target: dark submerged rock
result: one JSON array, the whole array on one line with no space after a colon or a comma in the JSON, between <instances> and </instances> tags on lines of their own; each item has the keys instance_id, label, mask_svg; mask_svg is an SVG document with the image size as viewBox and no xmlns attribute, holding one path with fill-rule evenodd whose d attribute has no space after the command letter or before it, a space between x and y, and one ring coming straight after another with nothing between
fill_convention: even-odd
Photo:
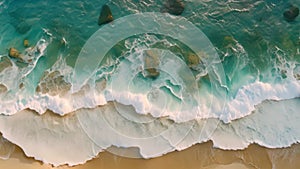
<instances>
[{"instance_id":1,"label":"dark submerged rock","mask_svg":"<svg viewBox=\"0 0 300 169\"><path fill-rule=\"evenodd\" d=\"M100 25L108 23L114 20L113 19L113 18L111 10L109 6L107 5L103 5L101 11L98 21L98 25Z\"/></svg>"},{"instance_id":2,"label":"dark submerged rock","mask_svg":"<svg viewBox=\"0 0 300 169\"><path fill-rule=\"evenodd\" d=\"M157 69L159 66L159 56L155 52L148 50L150 51L145 51L144 56L144 68L146 71L146 77L154 79L156 79L160 74L159 70Z\"/></svg>"},{"instance_id":3,"label":"dark submerged rock","mask_svg":"<svg viewBox=\"0 0 300 169\"><path fill-rule=\"evenodd\" d=\"M31 25L25 21L20 21L22 22L18 23L19 24L15 27L17 32L21 34L25 34L26 33L31 29Z\"/></svg>"},{"instance_id":4,"label":"dark submerged rock","mask_svg":"<svg viewBox=\"0 0 300 169\"><path fill-rule=\"evenodd\" d=\"M166 3L165 1L163 12L167 12L174 15L181 15L183 13L185 5L184 6L183 0L166 0Z\"/></svg>"},{"instance_id":5,"label":"dark submerged rock","mask_svg":"<svg viewBox=\"0 0 300 169\"><path fill-rule=\"evenodd\" d=\"M24 87L24 83L20 83L19 85L19 89L25 88Z\"/></svg>"},{"instance_id":6,"label":"dark submerged rock","mask_svg":"<svg viewBox=\"0 0 300 169\"><path fill-rule=\"evenodd\" d=\"M0 85L0 94L3 93L7 92L7 87L5 85L1 84Z\"/></svg>"},{"instance_id":7,"label":"dark submerged rock","mask_svg":"<svg viewBox=\"0 0 300 169\"><path fill-rule=\"evenodd\" d=\"M156 79L159 75L160 73L157 69L153 68L149 68L145 70L148 72L147 77L149 78Z\"/></svg>"},{"instance_id":8,"label":"dark submerged rock","mask_svg":"<svg viewBox=\"0 0 300 169\"><path fill-rule=\"evenodd\" d=\"M288 21L292 21L296 19L295 18L299 15L299 8L294 6L292 6L288 9L290 10L285 11L283 14L284 18Z\"/></svg>"},{"instance_id":9,"label":"dark submerged rock","mask_svg":"<svg viewBox=\"0 0 300 169\"><path fill-rule=\"evenodd\" d=\"M188 66L191 67L196 66L200 63L200 59L197 55L193 54L189 54L188 57Z\"/></svg>"}]
</instances>

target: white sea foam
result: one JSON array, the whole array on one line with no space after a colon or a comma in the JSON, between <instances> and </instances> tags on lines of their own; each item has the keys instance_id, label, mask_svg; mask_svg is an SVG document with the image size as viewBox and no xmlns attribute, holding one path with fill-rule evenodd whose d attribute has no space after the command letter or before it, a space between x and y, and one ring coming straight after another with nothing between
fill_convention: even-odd
<instances>
[{"instance_id":1,"label":"white sea foam","mask_svg":"<svg viewBox=\"0 0 300 169\"><path fill-rule=\"evenodd\" d=\"M257 143L257 144L271 148L287 147L294 143L298 143L300 139L299 123L298 122L300 119L299 107L300 103L300 99L299 98L295 99L279 101L266 101L256 107L256 109L253 114L238 120L234 121L227 125L222 123L217 129L212 137L215 146L224 149L242 149L252 143ZM233 140L236 144L232 144Z\"/></svg>"},{"instance_id":2,"label":"white sea foam","mask_svg":"<svg viewBox=\"0 0 300 169\"><path fill-rule=\"evenodd\" d=\"M276 82L276 78L263 82L257 80L239 88L236 94L225 98L220 95L208 86L204 84L199 88L195 82L196 78L187 78L193 76L189 69L184 65L183 61L162 50L161 64L158 68L161 72L160 76L154 81L137 79L138 74L144 71L142 67L144 63L140 53L131 54L125 59L121 63L113 72L110 79L105 78L103 85L95 84L94 79L90 79L85 87L81 91L74 93L67 91L65 94L52 96L47 93L35 93L36 86L32 85L30 81L22 79L19 68L14 64L3 71L0 76L2 85L8 86L9 91L2 99L2 103L0 107L1 114L10 115L27 108L35 110L41 115L48 109L58 114L63 115L70 113L81 108L93 108L99 105L104 105L109 101L117 101L126 105L133 105L135 109L138 113L145 114L149 113L155 117L168 117L176 122L183 122L195 119L208 118L218 118L227 123L248 115L254 110L254 106L267 99L279 100L295 98L300 96L300 82L293 76L296 72L296 64L291 64L291 69L287 72L288 78ZM70 83L73 69L66 64L64 59L60 57L57 61L47 72L51 72L58 71L67 83ZM36 58L35 64L26 68L28 76L34 68L34 66L43 53L42 51ZM44 52L45 44L43 40L40 45ZM26 87L19 89L19 86L23 82ZM160 90L164 87L170 91ZM140 82L132 82L135 80L140 80ZM171 67L174 63L177 67ZM135 59L135 63L133 58L139 58L139 60ZM168 82L171 82L171 86Z\"/></svg>"},{"instance_id":3,"label":"white sea foam","mask_svg":"<svg viewBox=\"0 0 300 169\"><path fill-rule=\"evenodd\" d=\"M204 142L208 140L212 140L215 147L226 149L243 149L253 142L270 148L281 147L287 147L300 141L299 124L300 116L298 108L300 103L300 99L290 99L292 100L274 101L266 101L256 107L256 109L251 115L227 124L223 123L216 119L212 119L192 121L184 123L175 123L167 119L160 119L148 117L148 123L140 123L129 120L119 113L115 107L117 106L123 110L130 111L134 111L134 109L128 109L127 106L110 103L105 106L92 109L81 109L72 114L62 118L49 113L40 116L29 110L25 110L13 116L0 116L0 129L3 133L4 137L23 148L26 154L38 160L55 165L55 166L65 164L74 165L83 163L95 156L104 149L106 149L113 145L116 147L135 147L139 148L141 157L150 158L159 156L175 150L182 150L195 144ZM143 116L134 113L137 119ZM57 154L61 155L57 159Z\"/></svg>"},{"instance_id":4,"label":"white sea foam","mask_svg":"<svg viewBox=\"0 0 300 169\"><path fill-rule=\"evenodd\" d=\"M277 100L281 100L294 98L300 96L300 85L299 81L295 80L289 81L285 81L281 83L274 84L262 82L258 81L245 86L239 89L234 99L229 101L225 116L222 116L222 120L225 122L229 122L236 119L241 118L248 115L255 109L254 106L257 105L263 101L268 99Z\"/></svg>"},{"instance_id":5,"label":"white sea foam","mask_svg":"<svg viewBox=\"0 0 300 169\"><path fill-rule=\"evenodd\" d=\"M45 163L53 164L55 166L64 164L75 165L84 163L97 155L102 149L94 144L85 134L77 120L76 116L72 115L63 118L49 113L42 116L37 115L36 113L28 110L24 110L17 114L12 116L1 116L0 120L1 122L0 127L4 137L9 139L12 142L20 146L24 151L27 156L32 157Z\"/></svg>"},{"instance_id":6,"label":"white sea foam","mask_svg":"<svg viewBox=\"0 0 300 169\"><path fill-rule=\"evenodd\" d=\"M300 141L297 122L300 118L298 108L300 104L299 99L283 100L300 96L299 83L294 76L295 72L290 73L288 78L275 83L258 81L245 85L238 90L236 94L227 100L225 109L223 109L224 98L218 97L219 93L210 92L210 85L203 85L198 88L199 92L191 96L197 101L195 105L189 99L185 99L181 88L188 90L193 87L193 79L182 79L176 72L180 66L167 71L161 64L161 76L156 79L156 88L168 86L170 94L165 93L158 98L159 102L152 102L149 93L155 91L148 81L130 84L143 69L138 69L143 63L142 54L128 56L115 70L117 73L95 85L95 79L91 79L86 86L76 93L67 92L60 95L51 95L47 93L35 93L29 96L25 89L21 90L17 98L11 97L11 99L4 98L1 107L2 114L13 116L0 116L0 130L5 138L20 146L28 156L56 166L64 164L72 165L81 164L95 156L100 152L112 146L127 148L136 146L140 151L139 157L148 158L153 158L175 150L182 150L194 144L212 140L215 146L224 149L243 149L253 142L271 148L289 146ZM72 68L67 65L61 56L54 65L46 71L50 73L57 71L62 75L65 82L69 83L72 75ZM46 114L39 116L25 108L33 109L42 115L48 109L62 116L74 111L74 114L62 117ZM160 60L168 63L168 55L163 55L167 58ZM134 57L139 59L136 64L132 61ZM18 69L15 64L10 69ZM69 144L75 140L81 140L73 144ZM263 101L269 99L277 100L279 101ZM108 101L117 101L123 104L111 102ZM167 79L173 84L167 84ZM192 81L186 85L186 80ZM62 156L57 158L57 152ZM165 70L170 74L163 74ZM181 65L179 60L176 65ZM177 96L177 101L172 100ZM180 109L181 111L171 111ZM223 122L232 122L227 124Z\"/></svg>"},{"instance_id":7,"label":"white sea foam","mask_svg":"<svg viewBox=\"0 0 300 169\"><path fill-rule=\"evenodd\" d=\"M226 98L218 97L219 93L211 92L209 85L202 85L198 88L199 92L191 95L197 101L195 106L191 100L184 98L182 87L188 92L194 79L182 79L177 72L178 68L184 71L184 67L177 67L172 70L164 68L164 64L160 66L161 74L155 81L156 88L167 86L170 91L157 96L159 102L153 102L148 94L154 91L149 81L130 84L143 69L138 69L143 63L142 55L138 53L129 56L115 69L116 73L102 81L94 84L94 79L89 80L85 87L76 93L67 92L60 95L51 95L47 93L36 93L29 95L25 89L18 91L18 97L8 93L11 98L2 98L1 113L9 116L0 116L0 130L6 138L21 147L28 156L56 166L64 164L74 165L83 163L95 156L101 151L113 146L126 148L133 147L139 148L141 158L153 158L175 150L182 150L194 144L212 140L215 146L224 149L242 149L253 143L272 148L289 146L300 141L297 122L300 118L298 108L300 104L298 99L281 101L299 96L300 90L299 81L292 75L296 72L288 72L288 77L278 82L270 80L266 82L256 81L242 86L232 98L228 98L224 109L223 103ZM67 65L61 56L57 61L48 71L49 73L57 71L63 76L65 81L69 84L73 69ZM60 115L65 115L71 112L75 113L64 117L54 117L47 115L38 116L27 109L29 108L43 114L48 109ZM165 59L160 60L167 64L169 55L165 54ZM68 144L75 140L81 140L75 145ZM181 64L180 60L173 59L177 66ZM18 69L16 64L6 70ZM109 101L117 101L121 103L109 103ZM61 154L61 158L57 158L56 153ZM277 100L279 101L264 101L269 99ZM290 70L296 70L292 65ZM168 79L172 84L166 83ZM170 74L164 74L164 70ZM16 86L9 89L19 88ZM172 100L176 97L180 99Z\"/></svg>"}]
</instances>

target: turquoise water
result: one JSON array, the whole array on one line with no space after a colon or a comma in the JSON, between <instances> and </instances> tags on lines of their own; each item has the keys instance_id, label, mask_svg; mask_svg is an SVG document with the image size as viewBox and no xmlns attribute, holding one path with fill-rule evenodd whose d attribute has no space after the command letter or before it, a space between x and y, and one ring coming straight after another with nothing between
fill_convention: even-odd
<instances>
[{"instance_id":1,"label":"turquoise water","mask_svg":"<svg viewBox=\"0 0 300 169\"><path fill-rule=\"evenodd\" d=\"M218 2L190 1L186 3L185 10L182 15L203 31L217 49L220 57L224 60L222 64L225 64L224 69L229 79L239 79L240 75L235 72L243 71L260 76L261 80L267 78L259 72L269 71L273 67L273 63L279 60L277 53L280 52L281 57L288 60L299 61L299 50L297 54L299 46L299 24L298 20L290 23L284 20L282 13L288 8L290 4L299 5L297 1L281 2L283 1L248 1L230 2L222 1ZM52 66L59 54L66 58L69 65L73 66L82 47L86 41L99 27L95 22L98 18L102 4L106 4L110 5L115 19L131 14L145 12L160 12L162 7L163 2L152 3L148 2L142 3L128 1L113 2L115 1L100 1L80 2L66 1L62 2L42 1L29 2L19 1L3 1L1 7L1 23L3 23L1 31L1 43L0 50L3 56L7 53L7 49L12 46L24 52L23 40L28 39L31 45L35 45L39 39L44 38L51 42L48 47L46 57L42 57L37 67L42 67L46 69ZM53 37L48 37L43 29L49 30ZM66 46L60 44L63 38L68 42ZM280 51L276 51L279 47ZM231 49L236 49L235 52ZM247 79L250 81L254 79Z\"/></svg>"},{"instance_id":2,"label":"turquoise water","mask_svg":"<svg viewBox=\"0 0 300 169\"><path fill-rule=\"evenodd\" d=\"M0 126L0 130L7 139L12 141L27 150L31 156L41 159L46 156L45 162L57 165L68 163L74 165L95 156L95 152L106 149L111 145L124 147L139 146L142 156L146 158L159 156L171 151L184 149L194 144L213 139L215 146L225 149L241 149L254 142L267 147L285 147L300 141L297 124L289 124L284 120L279 127L280 135L271 130L281 120L274 117L268 121L273 112L281 119L298 119L297 108L299 104L300 90L300 16L293 21L287 21L282 15L292 5L300 7L300 1L277 1L273 0L259 1L250 0L228 1L191 0L184 1L185 9L179 17L163 13L165 1L155 0L144 1L126 0L95 1L81 2L68 0L64 1L24 1L2 0L0 4L0 58L0 88L1 103L0 108L1 120L11 126ZM73 112L78 113L77 119L71 124L81 129L79 133L68 136L81 138L86 133L82 146L93 142L94 148L86 150L86 154L71 160L56 159L50 154L40 154L27 144L27 140L11 132L12 122L16 114L28 111L23 109L30 109L42 114L48 109L58 114L63 115ZM99 26L97 22L103 4L110 6L115 21ZM17 48L24 61L8 57L9 48ZM105 54L106 47L121 35L127 38L119 39ZM112 127L111 134L104 139L101 134L105 133L107 128ZM291 109L270 109L277 101L280 108L287 106ZM149 33L126 34L137 30L142 32L151 28ZM55 148L59 152L67 140L61 139L62 145ZM150 145L157 141L157 149L149 150ZM98 125L105 118L109 125ZM46 124L38 122L35 128L41 127ZM100 135L95 134L94 128L100 129ZM251 129L253 120L257 121L253 130ZM24 46L24 40L28 40L29 47ZM44 138L54 136L46 132ZM30 130L30 124L22 128ZM104 60L97 60L102 55ZM229 145L229 140L235 140ZM42 136L37 141L43 140Z\"/></svg>"}]
</instances>

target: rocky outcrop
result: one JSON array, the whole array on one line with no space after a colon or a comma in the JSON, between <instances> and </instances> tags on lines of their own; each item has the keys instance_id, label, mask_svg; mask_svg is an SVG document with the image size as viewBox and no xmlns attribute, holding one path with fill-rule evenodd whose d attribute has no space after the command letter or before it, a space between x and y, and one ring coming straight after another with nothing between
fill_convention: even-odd
<instances>
[{"instance_id":1,"label":"rocky outcrop","mask_svg":"<svg viewBox=\"0 0 300 169\"><path fill-rule=\"evenodd\" d=\"M193 54L189 54L188 57L188 66L191 67L197 66L200 62L200 59L197 55Z\"/></svg>"},{"instance_id":2,"label":"rocky outcrop","mask_svg":"<svg viewBox=\"0 0 300 169\"><path fill-rule=\"evenodd\" d=\"M0 94L7 92L7 87L5 85L1 84L0 85Z\"/></svg>"},{"instance_id":3,"label":"rocky outcrop","mask_svg":"<svg viewBox=\"0 0 300 169\"><path fill-rule=\"evenodd\" d=\"M146 72L146 77L154 78L154 79L158 77L160 73L157 69L159 65L159 56L152 51L149 50L144 52L144 69L146 70L145 74Z\"/></svg>"},{"instance_id":4,"label":"rocky outcrop","mask_svg":"<svg viewBox=\"0 0 300 169\"><path fill-rule=\"evenodd\" d=\"M98 21L98 25L102 25L110 22L113 21L113 18L111 10L109 6L107 5L103 5L101 11Z\"/></svg>"},{"instance_id":5,"label":"rocky outcrop","mask_svg":"<svg viewBox=\"0 0 300 169\"><path fill-rule=\"evenodd\" d=\"M36 89L36 92L44 94L46 94L46 93L53 96L58 95L62 95L69 91L72 85L66 82L65 82L64 78L60 73L59 71L55 71L51 72L45 72L42 78L41 79L39 84Z\"/></svg>"},{"instance_id":6,"label":"rocky outcrop","mask_svg":"<svg viewBox=\"0 0 300 169\"><path fill-rule=\"evenodd\" d=\"M296 19L296 18L299 14L299 8L295 6L291 6L288 10L283 13L284 18L288 21L292 21Z\"/></svg>"},{"instance_id":7,"label":"rocky outcrop","mask_svg":"<svg viewBox=\"0 0 300 169\"><path fill-rule=\"evenodd\" d=\"M167 12L173 15L181 15L183 13L185 6L183 0L166 0L166 2L164 4L163 12Z\"/></svg>"},{"instance_id":8,"label":"rocky outcrop","mask_svg":"<svg viewBox=\"0 0 300 169\"><path fill-rule=\"evenodd\" d=\"M9 50L9 54L7 54L11 57L15 58L19 58L20 54L18 50L14 48L10 48Z\"/></svg>"},{"instance_id":9,"label":"rocky outcrop","mask_svg":"<svg viewBox=\"0 0 300 169\"><path fill-rule=\"evenodd\" d=\"M8 52L9 57L18 59L22 61L24 61L23 57L22 56L19 51L15 48L13 48L13 47L9 49L9 54Z\"/></svg>"},{"instance_id":10,"label":"rocky outcrop","mask_svg":"<svg viewBox=\"0 0 300 169\"><path fill-rule=\"evenodd\" d=\"M26 38L23 42L23 46L27 48L28 46L29 48L29 42Z\"/></svg>"}]
</instances>

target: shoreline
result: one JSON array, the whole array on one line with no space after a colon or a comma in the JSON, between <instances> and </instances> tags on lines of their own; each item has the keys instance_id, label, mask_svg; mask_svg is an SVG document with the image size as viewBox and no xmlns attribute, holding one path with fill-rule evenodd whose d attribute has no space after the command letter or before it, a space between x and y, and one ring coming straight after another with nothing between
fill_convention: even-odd
<instances>
[{"instance_id":1,"label":"shoreline","mask_svg":"<svg viewBox=\"0 0 300 169\"><path fill-rule=\"evenodd\" d=\"M192 169L253 169L258 168L269 169L273 168L280 169L296 169L300 164L300 144L294 144L290 147L273 149L262 147L256 144L252 144L247 148L243 150L223 150L213 147L211 140L209 142L198 144L184 150L172 152L160 157L149 159L136 159L117 156L108 152L102 152L95 158L82 165L72 166L74 167L66 166L52 167L52 166L35 160L31 158L26 157L22 150L18 146L16 149L8 160L0 160L0 168L11 169L17 168L28 169L92 169L96 168L103 169L139 169L162 168L183 169L187 168Z\"/></svg>"}]
</instances>

